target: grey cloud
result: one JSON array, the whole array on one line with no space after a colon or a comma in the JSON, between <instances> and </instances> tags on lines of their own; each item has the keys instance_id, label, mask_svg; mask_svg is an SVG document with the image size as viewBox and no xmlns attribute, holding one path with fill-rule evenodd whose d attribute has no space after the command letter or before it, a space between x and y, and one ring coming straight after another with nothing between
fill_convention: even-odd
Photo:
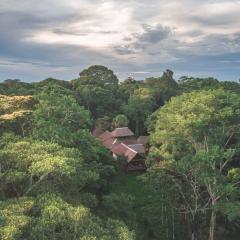
<instances>
[{"instance_id":1,"label":"grey cloud","mask_svg":"<svg viewBox=\"0 0 240 240\"><path fill-rule=\"evenodd\" d=\"M78 52L83 50L79 47L75 47L60 45L59 44L51 45L31 42L24 39L27 37L31 37L33 33L40 30L49 29L54 29L58 25L63 25L72 21L76 21L78 19L82 16L73 16L65 15L52 17L36 16L31 13L14 12L9 11L0 13L0 31L4 34L0 34L0 56L13 59L13 58L20 59L43 60L41 61L52 60L59 61L57 57L61 52L65 59L68 58L69 52Z\"/></svg>"},{"instance_id":2,"label":"grey cloud","mask_svg":"<svg viewBox=\"0 0 240 240\"><path fill-rule=\"evenodd\" d=\"M189 49L190 50L190 54L203 55L218 55L226 53L240 53L240 31L239 33L231 34L208 34L199 42L186 46L185 49Z\"/></svg>"},{"instance_id":3,"label":"grey cloud","mask_svg":"<svg viewBox=\"0 0 240 240\"><path fill-rule=\"evenodd\" d=\"M152 26L147 24L142 25L142 26L144 30L144 33L140 34L137 33L135 34L134 35L140 44L154 44L159 42L169 37L169 36L172 32L171 28L169 27L164 26L160 25L160 24L155 27Z\"/></svg>"},{"instance_id":4,"label":"grey cloud","mask_svg":"<svg viewBox=\"0 0 240 240\"><path fill-rule=\"evenodd\" d=\"M230 25L234 22L238 22L240 19L239 13L234 15L232 14L220 14L216 16L217 15L208 16L198 15L194 15L187 17L191 22L195 22L203 26L226 26Z\"/></svg>"},{"instance_id":5,"label":"grey cloud","mask_svg":"<svg viewBox=\"0 0 240 240\"><path fill-rule=\"evenodd\" d=\"M45 44L27 41L25 41L25 38L31 36L36 31L47 29L56 29L56 26L60 25L64 26L68 22L79 20L82 16L74 16L74 17L66 15L46 18L29 13L8 11L6 12L0 12L0 30L2 34L0 34L0 60L5 58L5 61L0 61L1 72L0 76L2 79L10 77L23 77L26 79L39 79L47 77L51 74L56 76L67 76L70 78L77 74L80 70L82 68L90 64L97 63L107 64L108 61L113 63L114 61L113 57L104 55L83 47L60 44ZM117 60L115 64L120 64Z\"/></svg>"}]
</instances>

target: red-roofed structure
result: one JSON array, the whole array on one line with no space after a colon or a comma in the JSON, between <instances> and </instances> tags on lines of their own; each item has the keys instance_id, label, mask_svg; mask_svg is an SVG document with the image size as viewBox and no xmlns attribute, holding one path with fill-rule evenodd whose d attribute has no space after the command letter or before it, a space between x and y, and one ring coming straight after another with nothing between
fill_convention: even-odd
<instances>
[{"instance_id":1,"label":"red-roofed structure","mask_svg":"<svg viewBox=\"0 0 240 240\"><path fill-rule=\"evenodd\" d=\"M117 145L116 143L112 149L113 154L115 154L117 158L117 156L119 156L124 155L124 154L127 150L128 148L126 147L128 146L122 143L118 143Z\"/></svg>"},{"instance_id":2,"label":"red-roofed structure","mask_svg":"<svg viewBox=\"0 0 240 240\"><path fill-rule=\"evenodd\" d=\"M103 133L99 136L97 137L102 143L102 144L112 152L114 158L116 159L120 156L122 156L126 157L126 163L124 164L124 168L128 171L137 171L141 170L141 171L146 169L146 166L144 161L145 157L145 146L136 139L133 132L127 127L122 127L124 128L117 128L113 131L111 132L107 131Z\"/></svg>"},{"instance_id":3,"label":"red-roofed structure","mask_svg":"<svg viewBox=\"0 0 240 240\"><path fill-rule=\"evenodd\" d=\"M141 144L131 144L133 145L128 145L128 147L132 149L139 154L145 154L145 149L143 145Z\"/></svg>"},{"instance_id":4,"label":"red-roofed structure","mask_svg":"<svg viewBox=\"0 0 240 240\"><path fill-rule=\"evenodd\" d=\"M102 144L107 148L110 150L113 148L115 139L111 138L108 139L104 141L102 141Z\"/></svg>"},{"instance_id":5,"label":"red-roofed structure","mask_svg":"<svg viewBox=\"0 0 240 240\"><path fill-rule=\"evenodd\" d=\"M135 171L144 170L146 169L145 160L144 162L145 156L145 149L143 145L141 144L136 144L132 145L128 145L128 150L123 154L126 156L128 164L126 166L126 170L129 171Z\"/></svg>"},{"instance_id":6,"label":"red-roofed structure","mask_svg":"<svg viewBox=\"0 0 240 240\"><path fill-rule=\"evenodd\" d=\"M113 131L111 132L112 136L118 138L123 137L127 137L134 136L134 133L127 127L123 127L121 128L117 128Z\"/></svg>"},{"instance_id":7,"label":"red-roofed structure","mask_svg":"<svg viewBox=\"0 0 240 240\"><path fill-rule=\"evenodd\" d=\"M98 135L98 139L102 140L100 141L105 141L113 137L109 131L106 131L103 133L99 136Z\"/></svg>"}]
</instances>

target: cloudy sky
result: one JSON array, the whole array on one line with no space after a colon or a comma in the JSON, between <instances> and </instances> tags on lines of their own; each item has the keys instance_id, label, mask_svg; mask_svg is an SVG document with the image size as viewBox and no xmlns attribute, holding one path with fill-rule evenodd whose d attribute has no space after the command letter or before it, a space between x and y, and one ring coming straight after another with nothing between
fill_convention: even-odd
<instances>
[{"instance_id":1,"label":"cloudy sky","mask_svg":"<svg viewBox=\"0 0 240 240\"><path fill-rule=\"evenodd\" d=\"M150 76L158 76L167 68L172 69L175 73L176 78L182 75L197 76L212 76L224 80L233 80L237 81L240 77L240 0L126 0L43 0L39 1L29 0L0 0L0 81L9 78L17 78L27 81L37 81L51 76L57 78L69 80L76 77L81 70L89 65L98 64L105 65L113 70L122 79L130 75L138 79Z\"/></svg>"}]
</instances>

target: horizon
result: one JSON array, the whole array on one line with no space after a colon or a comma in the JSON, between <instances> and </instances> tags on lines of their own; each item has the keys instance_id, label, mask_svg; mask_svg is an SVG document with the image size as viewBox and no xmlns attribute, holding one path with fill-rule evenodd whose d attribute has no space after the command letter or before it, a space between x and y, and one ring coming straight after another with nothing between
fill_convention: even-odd
<instances>
[{"instance_id":1,"label":"horizon","mask_svg":"<svg viewBox=\"0 0 240 240\"><path fill-rule=\"evenodd\" d=\"M132 78L137 81L144 81L149 78L154 77L152 78L157 78L161 77L167 69L165 69L165 71L160 72L156 72L159 74L157 75L155 71L155 75L150 73L150 72L145 75L145 77L141 76L143 77L139 78L136 76L139 74L145 74L144 72L135 73L135 75L132 73L131 73L124 78L119 78L118 74L117 74L113 71L114 74L118 77L119 83L123 82L125 80L129 77ZM42 79L26 80L18 78L12 78L0 79L0 83L4 83L4 82L9 80L14 81L19 81L25 83L38 83L45 80L49 79L53 79L61 81L65 81L69 82L79 78L79 74L74 77L75 78L69 79L56 78L52 76L48 76L48 77ZM240 82L240 78L237 80L233 80L229 79L225 80L223 79L219 79L215 77L211 76L199 76L190 75L176 75L173 71L173 79L177 82L179 82L181 77L185 76L191 78L189 77L204 79L212 78L217 80L220 82L228 81L229 82ZM86 69L92 66L93 66L92 64L91 66L87 66Z\"/></svg>"},{"instance_id":2,"label":"horizon","mask_svg":"<svg viewBox=\"0 0 240 240\"><path fill-rule=\"evenodd\" d=\"M142 80L148 77L159 77L167 69L174 70L174 76L176 80L182 75L197 77L212 77L222 81L238 81L240 77L240 0L204 0L200 2L195 0L169 1L163 0L159 1L155 0L143 1L132 0L125 2L114 0L89 1L85 0L64 0L60 1L52 0L43 0L39 3L28 0L1 0L0 5L0 29L2 33L0 37L0 82L9 79L19 79L24 82L37 82L50 77L63 80L70 80L78 77L79 72L91 65L103 65L114 71L120 80L131 76L138 80Z\"/></svg>"}]
</instances>

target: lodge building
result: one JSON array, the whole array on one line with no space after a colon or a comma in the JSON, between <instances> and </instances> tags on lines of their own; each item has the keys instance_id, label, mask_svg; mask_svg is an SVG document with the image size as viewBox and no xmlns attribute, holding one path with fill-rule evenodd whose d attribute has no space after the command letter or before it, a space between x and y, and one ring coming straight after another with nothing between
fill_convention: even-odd
<instances>
[{"instance_id":1,"label":"lodge building","mask_svg":"<svg viewBox=\"0 0 240 240\"><path fill-rule=\"evenodd\" d=\"M103 145L110 150L114 158L117 159L121 156L125 157L126 161L123 165L124 170L129 172L134 171L142 171L146 170L145 160L147 149L146 145L147 143L147 136L141 136L136 138L133 132L127 127L115 128L112 132L106 131L100 134L99 131L97 134L97 131L93 132L96 138L100 140Z\"/></svg>"}]
</instances>

